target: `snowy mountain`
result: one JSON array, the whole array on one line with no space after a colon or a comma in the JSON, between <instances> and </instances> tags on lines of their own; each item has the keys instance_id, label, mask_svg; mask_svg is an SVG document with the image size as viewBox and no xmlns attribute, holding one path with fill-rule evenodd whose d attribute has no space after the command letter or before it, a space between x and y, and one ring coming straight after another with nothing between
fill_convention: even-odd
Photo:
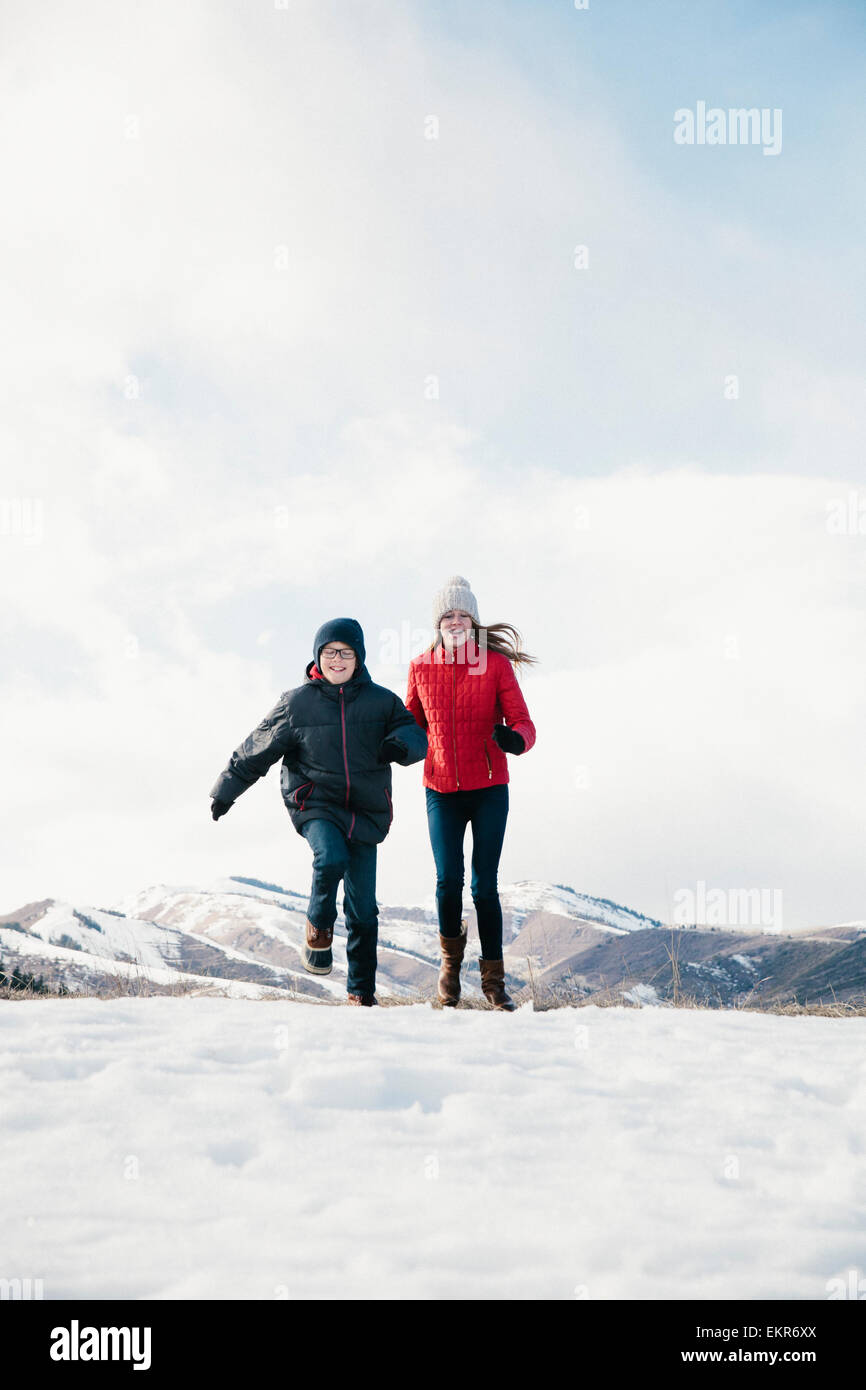
<instances>
[{"instance_id":1,"label":"snowy mountain","mask_svg":"<svg viewBox=\"0 0 866 1390\"><path fill-rule=\"evenodd\" d=\"M535 881L524 881L504 886L499 890L504 918L509 917L512 937L516 935L527 919L535 913L542 912L567 918L574 921L589 923L616 934L662 926L661 922L607 900L579 893L570 887L562 885L551 885Z\"/></svg>"},{"instance_id":2,"label":"snowy mountain","mask_svg":"<svg viewBox=\"0 0 866 1390\"><path fill-rule=\"evenodd\" d=\"M146 983L151 992L197 989L257 997L276 992L327 1002L346 995L345 926L339 916L334 946L335 969L329 977L312 977L301 966L299 950L304 934L307 893L241 876L227 876L204 884L152 885L124 897L108 907L79 906L50 899L32 903L0 919L0 958L69 991L123 989ZM397 997L433 998L439 962L438 925L433 898L422 904L380 907L378 988ZM573 889L535 881L503 886L501 893L506 947L539 912L555 915L566 935L590 922L603 932L619 935L631 930L657 928L660 923L613 903L576 893ZM467 899L466 914L469 926L466 979L467 995L479 994L477 970L471 971L479 953L471 899Z\"/></svg>"},{"instance_id":3,"label":"snowy mountain","mask_svg":"<svg viewBox=\"0 0 866 1390\"><path fill-rule=\"evenodd\" d=\"M324 1004L343 1001L346 991L345 924L339 916L334 943L334 970L330 976L312 976L303 969L299 953L305 930L306 893L239 875L216 878L205 884L153 884L106 906L80 906L47 898L0 918L0 968L42 979L46 987L76 993L216 993L246 998L286 997ZM860 922L783 936L752 929L670 928L619 904L545 882L527 881L501 886L507 977L512 994L545 1007L597 1000L645 1005L683 997L716 1007L795 1001L801 1003L866 999L866 935ZM435 903L432 898L418 905L380 906L378 996L399 1002L435 999L440 955ZM479 945L470 898L464 905L469 931L463 981L466 1000L480 999Z\"/></svg>"},{"instance_id":4,"label":"snowy mountain","mask_svg":"<svg viewBox=\"0 0 866 1390\"><path fill-rule=\"evenodd\" d=\"M328 993L298 967L298 980L292 979L293 971L255 959L252 953L208 937L205 933L152 919L117 909L78 908L68 903L46 900L29 905L0 920L0 955L7 970L14 962L52 985L62 984L72 993L85 991L110 992L111 986L133 993L135 984L151 986L148 992L172 992L182 985L205 988L219 982L222 992L250 998L287 990L325 998Z\"/></svg>"}]
</instances>

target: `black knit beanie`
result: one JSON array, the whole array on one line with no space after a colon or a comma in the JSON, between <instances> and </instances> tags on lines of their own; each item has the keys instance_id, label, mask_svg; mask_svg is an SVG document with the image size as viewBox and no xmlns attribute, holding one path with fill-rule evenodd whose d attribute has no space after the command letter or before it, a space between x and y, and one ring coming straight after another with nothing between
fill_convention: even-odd
<instances>
[{"instance_id":1,"label":"black knit beanie","mask_svg":"<svg viewBox=\"0 0 866 1390\"><path fill-rule=\"evenodd\" d=\"M318 668L321 649L330 643L339 642L352 647L358 659L358 669L365 664L365 646L362 628L356 620L349 618L337 618L325 622L317 631L314 642L314 660Z\"/></svg>"}]
</instances>

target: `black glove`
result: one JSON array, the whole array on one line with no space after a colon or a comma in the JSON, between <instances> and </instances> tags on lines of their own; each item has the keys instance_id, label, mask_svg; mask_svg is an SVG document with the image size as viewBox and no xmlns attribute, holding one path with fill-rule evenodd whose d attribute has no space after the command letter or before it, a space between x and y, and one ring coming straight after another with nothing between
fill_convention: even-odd
<instances>
[{"instance_id":1,"label":"black glove","mask_svg":"<svg viewBox=\"0 0 866 1390\"><path fill-rule=\"evenodd\" d=\"M407 745L398 736L392 736L383 741L379 750L377 760L381 765L396 761L407 753Z\"/></svg>"},{"instance_id":2,"label":"black glove","mask_svg":"<svg viewBox=\"0 0 866 1390\"><path fill-rule=\"evenodd\" d=\"M525 741L519 733L505 725L498 724L493 727L492 736L496 744L506 753L521 754L525 748Z\"/></svg>"},{"instance_id":3,"label":"black glove","mask_svg":"<svg viewBox=\"0 0 866 1390\"><path fill-rule=\"evenodd\" d=\"M234 802L225 802L215 798L212 803L212 818L216 821L230 809Z\"/></svg>"}]
</instances>

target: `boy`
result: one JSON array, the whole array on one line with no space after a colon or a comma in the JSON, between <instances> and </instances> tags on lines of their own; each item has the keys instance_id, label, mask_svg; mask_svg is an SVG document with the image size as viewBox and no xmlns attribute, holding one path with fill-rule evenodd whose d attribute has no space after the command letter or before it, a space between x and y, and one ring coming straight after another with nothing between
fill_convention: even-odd
<instances>
[{"instance_id":1,"label":"boy","mask_svg":"<svg viewBox=\"0 0 866 1390\"><path fill-rule=\"evenodd\" d=\"M363 630L355 619L341 618L322 624L314 640L314 661L308 664L303 685L283 693L278 703L235 751L211 791L213 819L217 820L282 755L281 792L296 831L305 837L313 850L313 880L301 960L308 972L324 974L331 972L337 886L342 878L347 931L348 1003L374 1006L378 915L375 892L377 846L387 836L392 820L391 761L407 766L426 758L427 736L394 692L372 682L365 665Z\"/></svg>"}]
</instances>

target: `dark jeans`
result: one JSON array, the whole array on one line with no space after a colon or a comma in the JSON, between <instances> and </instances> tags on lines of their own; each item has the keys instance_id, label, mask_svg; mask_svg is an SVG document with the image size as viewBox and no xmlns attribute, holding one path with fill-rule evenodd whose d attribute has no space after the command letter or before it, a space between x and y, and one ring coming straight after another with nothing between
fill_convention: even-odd
<instances>
[{"instance_id":1,"label":"dark jeans","mask_svg":"<svg viewBox=\"0 0 866 1390\"><path fill-rule=\"evenodd\" d=\"M313 880L307 916L317 929L332 929L337 916L336 895L341 878L344 885L344 909L347 931L348 992L355 994L374 994L377 961L378 909L375 897L377 846L348 840L336 824L326 819L316 818L304 822L301 832L313 849Z\"/></svg>"},{"instance_id":2,"label":"dark jeans","mask_svg":"<svg viewBox=\"0 0 866 1390\"><path fill-rule=\"evenodd\" d=\"M471 824L473 841L471 891L476 910L482 958L498 960L502 958L502 916L497 884L497 877L508 812L508 784L501 784L472 790L441 793L426 788L428 826L437 873L436 894L440 933L444 936L460 935L464 876L463 843L467 824Z\"/></svg>"}]
</instances>

